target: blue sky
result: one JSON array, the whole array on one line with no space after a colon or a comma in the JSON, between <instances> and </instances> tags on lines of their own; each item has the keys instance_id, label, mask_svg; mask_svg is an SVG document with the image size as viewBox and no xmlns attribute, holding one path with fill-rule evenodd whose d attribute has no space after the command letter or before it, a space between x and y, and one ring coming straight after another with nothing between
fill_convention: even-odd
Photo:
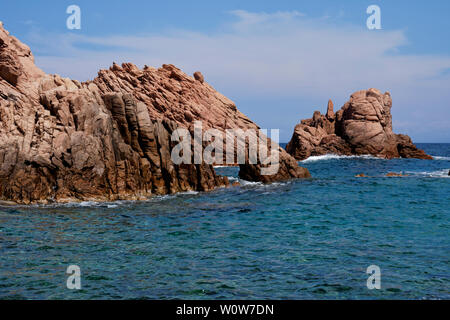
<instances>
[{"instance_id":1,"label":"blue sky","mask_svg":"<svg viewBox=\"0 0 450 320\"><path fill-rule=\"evenodd\" d=\"M325 112L327 100L331 98L335 103L335 108L340 108L352 92L373 87L392 92L393 102L394 131L408 134L417 142L450 142L450 44L448 40L450 31L450 1L366 1L362 0L330 1L120 1L33 1L18 0L0 2L0 19L9 31L31 47L38 65L47 72L82 80L92 79L100 68L107 68L113 61L120 62L130 61L140 66L144 64L159 66L163 63L173 63L188 73L198 70L202 71L207 81L218 90L235 101L239 109L264 128L280 128L280 141L289 141L294 125L302 119L311 116L314 110ZM66 7L72 4L80 6L82 14L82 30L67 30L66 25ZM367 30L366 25L366 8L372 4L380 5L382 30Z\"/></svg>"}]
</instances>

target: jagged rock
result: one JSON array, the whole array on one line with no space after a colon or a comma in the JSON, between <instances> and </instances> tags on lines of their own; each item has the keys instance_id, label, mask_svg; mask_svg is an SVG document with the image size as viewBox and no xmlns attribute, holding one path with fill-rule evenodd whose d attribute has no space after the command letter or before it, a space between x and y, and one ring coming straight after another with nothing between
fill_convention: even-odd
<instances>
[{"instance_id":1,"label":"jagged rock","mask_svg":"<svg viewBox=\"0 0 450 320\"><path fill-rule=\"evenodd\" d=\"M95 80L82 83L55 75L48 75L34 65L33 56L29 48L10 35L0 24L0 200L21 203L29 203L54 201L140 199L151 195L193 190L206 191L229 184L226 177L217 176L211 164L174 164L170 154L175 145L170 138L175 129L182 127L191 130L194 120L201 120L205 129L212 128L225 129L225 123L230 128L259 128L237 109L234 103L216 91L206 83L202 83L187 75L173 65L164 65L159 69L146 66L143 70L130 63L119 65L114 63L109 70L101 70ZM282 171L273 178L286 179L299 176L293 172L299 169L293 158L281 151ZM243 164L243 168L251 168L257 165ZM248 179L261 179L257 174Z\"/></svg>"},{"instance_id":2,"label":"jagged rock","mask_svg":"<svg viewBox=\"0 0 450 320\"><path fill-rule=\"evenodd\" d=\"M261 164L253 165L240 165L239 177L245 180L252 181L267 183L294 178L307 178L311 177L309 171L305 168L298 166L296 160L284 151L281 147L277 146L278 150L277 149L279 160L279 165L276 170L276 174L262 174L262 168L267 168L270 166Z\"/></svg>"},{"instance_id":3,"label":"jagged rock","mask_svg":"<svg viewBox=\"0 0 450 320\"><path fill-rule=\"evenodd\" d=\"M429 155L416 147L408 136L399 134L394 134L392 130L392 118L390 110L392 106L392 100L389 92L383 93L376 89L369 89L356 92L352 94L350 100L337 112L333 114L333 103L329 100L326 116L321 115L319 111L314 112L313 118L304 120L295 127L293 136L286 148L287 152L292 155L298 160L302 160L311 156L320 155L331 153L345 155L359 155L368 154L385 158L395 158L400 157L409 158L432 159Z\"/></svg>"},{"instance_id":4,"label":"jagged rock","mask_svg":"<svg viewBox=\"0 0 450 320\"><path fill-rule=\"evenodd\" d=\"M333 121L335 117L334 111L333 108L334 108L332 100L330 99L328 102L327 111L326 116L328 120Z\"/></svg>"},{"instance_id":5,"label":"jagged rock","mask_svg":"<svg viewBox=\"0 0 450 320\"><path fill-rule=\"evenodd\" d=\"M409 136L401 134L397 134L396 137L397 145L397 149L401 158L411 158L428 159L432 159L432 157L426 154L423 150L419 149L413 144L411 139Z\"/></svg>"}]
</instances>

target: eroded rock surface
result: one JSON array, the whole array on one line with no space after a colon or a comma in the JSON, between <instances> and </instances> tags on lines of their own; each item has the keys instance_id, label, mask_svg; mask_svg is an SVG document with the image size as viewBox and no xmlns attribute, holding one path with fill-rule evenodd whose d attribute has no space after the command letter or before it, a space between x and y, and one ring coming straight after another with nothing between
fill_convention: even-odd
<instances>
[{"instance_id":1,"label":"eroded rock surface","mask_svg":"<svg viewBox=\"0 0 450 320\"><path fill-rule=\"evenodd\" d=\"M152 195L194 190L205 191L229 184L227 178L216 175L212 165L202 164L174 164L171 158L171 152L175 144L170 138L175 129L182 127L192 130L193 122L197 120L202 121L204 129L215 128L222 130L229 128L259 128L239 111L233 102L213 89L198 72L195 77L188 76L172 65L164 65L160 70L146 66L143 70L128 62L120 66L115 64L108 70L101 70L95 80L82 83L55 75L48 75L35 66L33 56L29 48L8 33L0 23L0 200L26 203L56 201L138 199ZM263 181L270 181L309 176L306 169L300 169L293 158L281 149L280 156L282 170ZM243 164L240 169L253 172L245 176L250 180L262 181L257 165Z\"/></svg>"},{"instance_id":2,"label":"eroded rock surface","mask_svg":"<svg viewBox=\"0 0 450 320\"><path fill-rule=\"evenodd\" d=\"M332 101L329 101L326 115L322 115L319 111L315 111L311 119L302 120L295 128L293 136L286 148L287 152L298 160L302 160L312 156L328 154L351 155L361 155L368 154L385 158L396 158L400 157L409 158L432 159L432 157L416 147L408 136L399 134L394 134L392 128L392 118L391 114L392 100L389 92L384 93L374 88L360 91L352 94L349 101L338 111L334 114Z\"/></svg>"}]
</instances>

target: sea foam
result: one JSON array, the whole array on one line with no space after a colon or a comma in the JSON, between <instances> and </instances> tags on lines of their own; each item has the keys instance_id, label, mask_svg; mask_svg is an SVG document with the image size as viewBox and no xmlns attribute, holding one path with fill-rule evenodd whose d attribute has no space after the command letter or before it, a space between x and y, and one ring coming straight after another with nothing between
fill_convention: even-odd
<instances>
[{"instance_id":1,"label":"sea foam","mask_svg":"<svg viewBox=\"0 0 450 320\"><path fill-rule=\"evenodd\" d=\"M424 177L439 178L450 178L450 177L448 174L450 169L441 169L443 170L429 171L424 171L420 172L408 171L406 173L411 175L414 176Z\"/></svg>"},{"instance_id":2,"label":"sea foam","mask_svg":"<svg viewBox=\"0 0 450 320\"><path fill-rule=\"evenodd\" d=\"M438 156L433 156L431 157L435 160L447 161L450 161L450 157Z\"/></svg>"},{"instance_id":3,"label":"sea foam","mask_svg":"<svg viewBox=\"0 0 450 320\"><path fill-rule=\"evenodd\" d=\"M348 156L348 155L327 154L326 155L314 156L312 156L300 162L304 163L327 160L344 159L353 159L357 158L362 159L375 159L377 160L384 159L370 155L352 155Z\"/></svg>"}]
</instances>

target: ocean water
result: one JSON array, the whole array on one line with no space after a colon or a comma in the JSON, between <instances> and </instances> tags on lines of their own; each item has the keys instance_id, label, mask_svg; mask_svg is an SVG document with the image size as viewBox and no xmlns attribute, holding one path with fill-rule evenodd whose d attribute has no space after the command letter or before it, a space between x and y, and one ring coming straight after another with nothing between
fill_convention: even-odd
<instances>
[{"instance_id":1,"label":"ocean water","mask_svg":"<svg viewBox=\"0 0 450 320\"><path fill-rule=\"evenodd\" d=\"M418 145L436 158L432 160L401 159L385 160L369 157L340 157L331 155L307 159L301 163L310 170L314 178L267 185L243 182L243 186L217 190L207 193L190 193L152 198L142 202L86 203L55 206L0 207L0 299L313 299L450 299L450 178L450 144L423 144ZM81 270L81 290L69 290L66 286L67 277L66 270L69 265L78 265ZM366 285L369 276L365 271L372 264L381 268L381 290L369 290ZM237 179L238 168L217 168L218 173ZM405 177L384 177L387 172L405 173ZM369 178L355 178L358 173L365 173Z\"/></svg>"}]
</instances>

